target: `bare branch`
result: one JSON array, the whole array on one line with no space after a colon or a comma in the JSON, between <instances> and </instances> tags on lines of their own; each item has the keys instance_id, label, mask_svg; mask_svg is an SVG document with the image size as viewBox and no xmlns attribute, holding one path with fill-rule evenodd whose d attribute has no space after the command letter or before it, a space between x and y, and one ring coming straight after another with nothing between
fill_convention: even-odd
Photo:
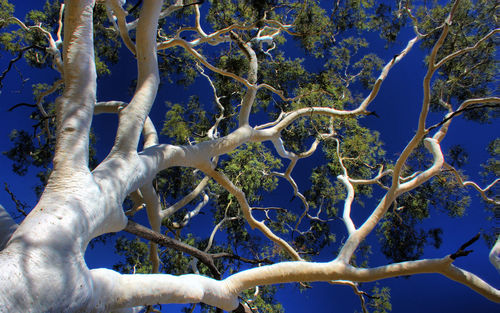
<instances>
[{"instance_id":1,"label":"bare branch","mask_svg":"<svg viewBox=\"0 0 500 313\"><path fill-rule=\"evenodd\" d=\"M208 267L213 275L218 278L220 274L213 261L213 257L209 254L184 243L175 239L162 235L143 226L134 222L129 220L124 230L125 231L156 243L162 246L174 249L188 254L195 257Z\"/></svg>"},{"instance_id":2,"label":"bare branch","mask_svg":"<svg viewBox=\"0 0 500 313\"><path fill-rule=\"evenodd\" d=\"M228 191L235 196L239 203L244 216L251 228L256 228L260 230L265 236L277 244L290 255L293 259L298 260L302 260L298 253L284 240L273 233L263 222L255 220L255 219L252 215L251 210L252 210L247 201L245 194L230 181L224 174L219 172L215 170L205 172L215 180Z\"/></svg>"},{"instance_id":3,"label":"bare branch","mask_svg":"<svg viewBox=\"0 0 500 313\"><path fill-rule=\"evenodd\" d=\"M144 123L155 99L159 83L159 73L156 49L156 38L159 15L161 11L162 1L157 0L153 1L148 1L143 4L137 29L137 44L136 51L137 55L138 73L137 86L133 97L129 104L119 112L119 124L115 142L111 154L129 153L133 151L137 151L139 140L139 136L143 128Z\"/></svg>"},{"instance_id":4,"label":"bare branch","mask_svg":"<svg viewBox=\"0 0 500 313\"><path fill-rule=\"evenodd\" d=\"M496 205L500 205L500 201L489 198L486 194L489 190L499 182L500 182L500 178L495 179L495 180L486 187L484 189L479 187L475 182L471 181L464 181L461 176L455 168L450 165L446 163L444 165L449 171L450 169L460 184L464 186L464 187L471 186L478 191L483 199L487 202Z\"/></svg>"}]
</instances>

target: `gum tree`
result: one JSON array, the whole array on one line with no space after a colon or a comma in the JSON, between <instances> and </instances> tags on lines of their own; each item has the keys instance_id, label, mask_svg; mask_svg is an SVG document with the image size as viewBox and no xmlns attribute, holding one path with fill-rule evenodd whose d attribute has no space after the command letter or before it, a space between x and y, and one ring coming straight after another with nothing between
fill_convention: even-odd
<instances>
[{"instance_id":1,"label":"gum tree","mask_svg":"<svg viewBox=\"0 0 500 313\"><path fill-rule=\"evenodd\" d=\"M466 178L457 167L463 154L458 146L447 158L440 148L454 119L460 116L490 122L500 101L491 91L495 72L495 4L488 1L456 1L445 6L417 7L403 0L394 7L369 1L335 1L331 7L321 7L316 1L218 1L202 2L149 0L127 5L126 1L74 1L47 3L45 11L30 11L25 22L13 16L13 7L6 1L1 1L2 49L15 55L0 79L23 57L33 67L51 66L62 77L53 84L34 87L36 102L32 117L38 122L34 139L27 132L17 131L10 135L15 147L7 152L20 175L31 164L43 168L39 202L18 225L1 206L0 224L1 304L4 312L121 311L161 303L204 303L222 310L250 311L252 305L268 311L281 309L265 302L273 292L269 285L292 282L308 283L318 281L351 286L367 309L359 283L429 272L442 275L470 288L490 300L500 303L500 291L474 274L454 265L455 259L468 255L472 240L441 258L423 259L419 241L432 237L439 241L439 229L419 234L415 227L428 213L430 202L442 206L452 215L462 215L469 202L461 188L472 186L490 207L499 205L493 193L496 177L484 188ZM378 133L363 127L359 119L378 115L369 108L393 68L417 45L427 49L426 73L421 82L423 98L415 133L394 161L385 156ZM118 246L128 257L120 272L109 269L88 269L83 256L92 238L123 230L150 241L149 252L141 241L120 240ZM212 90L203 100L192 96L187 103L169 103L160 137L150 117L162 80L175 79L186 85L203 80ZM122 53L132 53L138 67L132 98L98 99L98 77L111 74L112 64ZM119 121L112 147L102 161L96 162L92 148L92 116L104 113L117 114ZM413 29L413 35L404 48L385 61L372 53L359 55L367 49L366 32L375 30L390 45L404 27ZM376 268L354 257L364 249L364 241L377 227L385 253L392 262ZM314 262L314 255L336 240L329 224L335 218L342 220L347 236L330 262ZM296 165L316 156L321 146L323 164L311 170L311 187L303 193L293 174ZM214 228L200 240L194 235L182 233L210 203L212 207ZM262 205L268 192L276 191L279 181L289 184L297 201L288 207ZM290 39L297 40L304 54L324 65L319 72L312 72L303 60L290 58L286 53ZM359 202L377 189L381 197L367 204L370 214L359 224L350 217ZM132 222L132 216L139 210L146 209L150 228ZM500 271L500 245L497 240L490 252L491 263ZM431 109L442 112L440 121L433 124L427 120ZM213 238L218 231L226 232L227 240L218 243ZM254 304L239 301L240 296L254 297ZM485 167L498 175L493 160ZM213 106L201 104L211 98ZM60 93L52 104L48 99ZM165 228L176 237L165 235Z\"/></svg>"}]
</instances>

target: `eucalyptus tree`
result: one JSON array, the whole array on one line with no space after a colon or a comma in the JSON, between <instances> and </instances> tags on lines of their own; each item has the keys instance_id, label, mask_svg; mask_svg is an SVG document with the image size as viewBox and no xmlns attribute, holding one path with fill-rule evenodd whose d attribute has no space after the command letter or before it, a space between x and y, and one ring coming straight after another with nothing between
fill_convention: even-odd
<instances>
[{"instance_id":1,"label":"eucalyptus tree","mask_svg":"<svg viewBox=\"0 0 500 313\"><path fill-rule=\"evenodd\" d=\"M51 84L34 84L35 105L22 103L11 108L33 107L34 135L19 129L10 134L14 147L7 151L15 172L23 175L30 166L41 167L40 199L19 225L0 207L1 312L131 311L160 303L202 303L221 310L281 312L282 308L273 298L275 284L298 282L304 287L315 281L352 286L366 312L370 306L381 312L388 309L387 288L374 288L375 297L368 304L359 283L422 273L438 273L468 287L492 301L500 302L500 291L476 275L453 264L477 238L439 258L421 259L424 241L431 238L437 247L441 238L440 229L421 230L417 227L432 207L440 206L453 216L462 216L469 203L469 191L477 192L491 209L500 204L493 193L499 172L494 160L485 165L490 183L483 189L457 169L466 156L458 145L446 158L441 148L454 119L462 115L480 122L493 121L500 100L494 95L496 16L497 5L492 1L455 1L443 6L437 3L418 6L410 2L336 1L327 5L314 1L140 1L132 3L122 0L47 2L43 11L31 11L24 21L15 17L13 4L1 0L1 49L14 55L0 79L4 79L22 58L32 67L58 71L60 78ZM426 73L421 82L422 102L415 133L395 159L386 155L378 132L365 127L359 120L379 116L369 108L393 69L418 45L427 50ZM88 269L83 256L92 238L124 230L150 242L148 249L142 240L119 239L116 246L126 260L112 269ZM133 56L138 69L131 98L124 94L115 99L100 99L99 83L106 74L118 84L131 83L113 75L114 64ZM155 108L168 80L188 86L206 84L206 95L190 97L182 103L168 102L160 135L150 117ZM112 146L103 161L94 156L92 122L94 114L116 114L119 120ZM402 49L382 58L369 51L367 36L376 31L391 50L400 31L409 29L414 33ZM367 236L377 231L389 264L373 267L362 258ZM294 173L296 166L310 161L324 163L312 168L307 189ZM500 271L500 245L493 234L490 261ZM335 244L337 251L329 262L315 262L315 255ZM359 223L350 215L363 201L370 213ZM280 202L272 192L284 193L283 183L290 185L292 202ZM148 228L131 220L139 210L147 211ZM212 227L195 225L201 213L211 213ZM440 112L440 120L433 124L427 120L431 109ZM337 233L330 227L335 220L341 221L345 229ZM498 153L497 141L488 148L493 155ZM347 236L341 244L336 244L338 234ZM217 233L225 233L225 240L214 240ZM27 209L18 199L18 209Z\"/></svg>"}]
</instances>

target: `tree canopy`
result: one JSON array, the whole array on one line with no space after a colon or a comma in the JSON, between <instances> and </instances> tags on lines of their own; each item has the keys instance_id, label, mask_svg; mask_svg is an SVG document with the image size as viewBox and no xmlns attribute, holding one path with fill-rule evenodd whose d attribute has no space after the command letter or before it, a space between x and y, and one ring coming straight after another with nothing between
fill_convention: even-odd
<instances>
[{"instance_id":1,"label":"tree canopy","mask_svg":"<svg viewBox=\"0 0 500 313\"><path fill-rule=\"evenodd\" d=\"M487 277L479 277L472 268L463 268L455 260L467 258L481 236L488 247L492 267L500 271L500 242L495 220L498 214L499 141L495 134L500 98L496 97L497 79L498 4L494 1L315 1L247 0L171 1L79 0L46 2L43 8L28 11L24 19L9 0L0 0L1 96L20 89L20 96L1 108L33 128L14 127L1 147L14 174L39 179L35 187L24 186L23 196L33 187L37 200L32 204L5 181L5 190L12 201L0 207L0 263L5 270L0 279L0 311L81 311L158 310L157 304L186 303L185 312L223 312L285 312L288 303L279 301L280 284L293 282L299 291L318 288L313 281L351 287L360 302L352 311L387 312L391 310L391 292L381 279L425 273L441 274L492 301L500 303L500 292ZM84 256L87 249L102 242L115 248L117 257L114 269L88 269ZM448 235L441 226L450 221L476 230L454 239L458 246L443 245ZM400 78L412 93L385 86L392 74ZM395 145L399 134L390 132L398 122L404 145ZM474 132L457 125L462 120L480 130ZM482 148L467 149L467 140L483 144ZM476 214L485 220L479 225L470 225ZM413 72L397 72L406 63ZM54 281L52 290L45 290L51 276Z\"/></svg>"}]
</instances>

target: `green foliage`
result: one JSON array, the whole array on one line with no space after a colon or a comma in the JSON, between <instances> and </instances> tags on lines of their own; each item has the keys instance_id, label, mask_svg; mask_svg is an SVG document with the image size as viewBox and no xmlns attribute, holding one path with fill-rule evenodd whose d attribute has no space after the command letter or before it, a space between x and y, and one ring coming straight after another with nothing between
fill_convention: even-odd
<instances>
[{"instance_id":1,"label":"green foliage","mask_svg":"<svg viewBox=\"0 0 500 313\"><path fill-rule=\"evenodd\" d=\"M203 109L203 105L200 104L198 97L191 96L187 105L175 104L169 102L165 103L169 110L166 112L165 120L161 134L167 136L173 140L175 144L186 144L192 138L196 138L196 141L202 141L211 125L210 121L205 117L206 113Z\"/></svg>"},{"instance_id":2,"label":"green foliage","mask_svg":"<svg viewBox=\"0 0 500 313\"><path fill-rule=\"evenodd\" d=\"M249 203L253 203L261 199L260 190L271 191L275 189L277 185L277 178L269 174L275 169L281 167L281 161L275 157L265 146L259 143L250 143L243 147L236 149L228 154L230 160L222 162L222 167L225 174L232 180L235 185L240 186L247 196Z\"/></svg>"},{"instance_id":3,"label":"green foliage","mask_svg":"<svg viewBox=\"0 0 500 313\"><path fill-rule=\"evenodd\" d=\"M380 287L377 283L371 291L371 297L367 305L368 307L372 309L370 312L375 313L386 313L392 311L392 306L390 300L390 288L386 287Z\"/></svg>"},{"instance_id":4,"label":"green foliage","mask_svg":"<svg viewBox=\"0 0 500 313\"><path fill-rule=\"evenodd\" d=\"M257 296L255 296L255 290L250 289L244 291L242 297L245 301L254 311L270 313L284 313L285 311L282 305L276 302L275 295L279 288L275 286L259 286Z\"/></svg>"},{"instance_id":5,"label":"green foliage","mask_svg":"<svg viewBox=\"0 0 500 313\"><path fill-rule=\"evenodd\" d=\"M120 237L116 240L115 247L115 251L120 255L124 256L125 258L124 262L120 262L112 267L122 273L132 274L133 273L151 273L152 266L149 260L149 249L148 245L137 238L130 240L124 237Z\"/></svg>"}]
</instances>

